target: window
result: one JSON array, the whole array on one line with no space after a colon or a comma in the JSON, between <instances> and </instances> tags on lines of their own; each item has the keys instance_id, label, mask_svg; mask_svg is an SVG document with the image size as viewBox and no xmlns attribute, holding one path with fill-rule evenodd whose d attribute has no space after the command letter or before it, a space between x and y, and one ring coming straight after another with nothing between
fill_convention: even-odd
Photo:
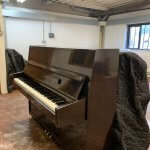
<instances>
[{"instance_id":1,"label":"window","mask_svg":"<svg viewBox=\"0 0 150 150\"><path fill-rule=\"evenodd\" d=\"M132 49L148 50L150 50L150 23L146 23L148 24L143 24L129 25L128 28L127 48Z\"/></svg>"}]
</instances>

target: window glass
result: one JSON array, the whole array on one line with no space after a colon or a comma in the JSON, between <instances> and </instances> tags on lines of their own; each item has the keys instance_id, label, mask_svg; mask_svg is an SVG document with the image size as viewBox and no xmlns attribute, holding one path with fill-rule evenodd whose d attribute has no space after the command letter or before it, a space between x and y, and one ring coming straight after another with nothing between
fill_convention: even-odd
<instances>
[{"instance_id":1,"label":"window glass","mask_svg":"<svg viewBox=\"0 0 150 150\"><path fill-rule=\"evenodd\" d=\"M140 49L149 49L150 47L150 43L149 45L150 39L150 25L142 25L141 28L141 36Z\"/></svg>"},{"instance_id":2,"label":"window glass","mask_svg":"<svg viewBox=\"0 0 150 150\"><path fill-rule=\"evenodd\" d=\"M150 24L139 24L137 25L129 25L128 30L127 48L132 49L137 49L146 50L150 49Z\"/></svg>"}]
</instances>

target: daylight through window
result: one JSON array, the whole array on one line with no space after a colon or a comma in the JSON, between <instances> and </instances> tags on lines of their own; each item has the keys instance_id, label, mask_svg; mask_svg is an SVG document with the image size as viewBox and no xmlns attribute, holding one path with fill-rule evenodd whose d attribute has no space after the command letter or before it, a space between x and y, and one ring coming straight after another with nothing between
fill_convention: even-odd
<instances>
[{"instance_id":1,"label":"daylight through window","mask_svg":"<svg viewBox=\"0 0 150 150\"><path fill-rule=\"evenodd\" d=\"M127 48L132 49L150 50L150 22L149 24L145 24L131 25L128 26L128 35L127 44Z\"/></svg>"}]
</instances>

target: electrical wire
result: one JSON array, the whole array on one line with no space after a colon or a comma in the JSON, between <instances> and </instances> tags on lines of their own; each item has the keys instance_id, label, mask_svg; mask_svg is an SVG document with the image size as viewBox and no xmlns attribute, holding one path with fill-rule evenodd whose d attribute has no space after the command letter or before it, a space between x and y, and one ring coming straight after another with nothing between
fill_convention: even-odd
<instances>
[{"instance_id":1,"label":"electrical wire","mask_svg":"<svg viewBox=\"0 0 150 150\"><path fill-rule=\"evenodd\" d=\"M49 22L50 28L50 34L51 32L51 22Z\"/></svg>"},{"instance_id":2,"label":"electrical wire","mask_svg":"<svg viewBox=\"0 0 150 150\"><path fill-rule=\"evenodd\" d=\"M43 43L45 40L45 26L44 28L45 23L43 19Z\"/></svg>"}]
</instances>

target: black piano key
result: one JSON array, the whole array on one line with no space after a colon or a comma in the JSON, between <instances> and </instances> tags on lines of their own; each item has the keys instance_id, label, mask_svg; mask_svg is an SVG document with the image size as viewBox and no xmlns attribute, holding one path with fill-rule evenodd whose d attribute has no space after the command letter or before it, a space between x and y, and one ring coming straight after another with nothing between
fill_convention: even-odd
<instances>
[{"instance_id":1,"label":"black piano key","mask_svg":"<svg viewBox=\"0 0 150 150\"><path fill-rule=\"evenodd\" d=\"M51 99L51 96L48 94L42 94L49 99Z\"/></svg>"},{"instance_id":2,"label":"black piano key","mask_svg":"<svg viewBox=\"0 0 150 150\"><path fill-rule=\"evenodd\" d=\"M50 92L45 90L43 90L43 93L46 94L50 94Z\"/></svg>"},{"instance_id":3,"label":"black piano key","mask_svg":"<svg viewBox=\"0 0 150 150\"><path fill-rule=\"evenodd\" d=\"M45 95L49 95L51 93L48 91L44 91L43 94Z\"/></svg>"},{"instance_id":4,"label":"black piano key","mask_svg":"<svg viewBox=\"0 0 150 150\"><path fill-rule=\"evenodd\" d=\"M56 98L51 100L55 103L61 101L59 98Z\"/></svg>"},{"instance_id":5,"label":"black piano key","mask_svg":"<svg viewBox=\"0 0 150 150\"><path fill-rule=\"evenodd\" d=\"M49 99L51 99L51 97L49 95L45 96Z\"/></svg>"},{"instance_id":6,"label":"black piano key","mask_svg":"<svg viewBox=\"0 0 150 150\"><path fill-rule=\"evenodd\" d=\"M58 105L62 105L67 104L63 101L59 101L55 103Z\"/></svg>"},{"instance_id":7,"label":"black piano key","mask_svg":"<svg viewBox=\"0 0 150 150\"><path fill-rule=\"evenodd\" d=\"M43 93L43 89L39 88L36 90L39 91L41 93Z\"/></svg>"},{"instance_id":8,"label":"black piano key","mask_svg":"<svg viewBox=\"0 0 150 150\"><path fill-rule=\"evenodd\" d=\"M24 76L21 77L19 77L20 80L24 82L30 86L34 89L36 90L43 95L49 99L53 102L57 104L57 105L61 105L69 103L65 100L66 99L62 97L48 89L38 83L34 81L28 77Z\"/></svg>"}]
</instances>

